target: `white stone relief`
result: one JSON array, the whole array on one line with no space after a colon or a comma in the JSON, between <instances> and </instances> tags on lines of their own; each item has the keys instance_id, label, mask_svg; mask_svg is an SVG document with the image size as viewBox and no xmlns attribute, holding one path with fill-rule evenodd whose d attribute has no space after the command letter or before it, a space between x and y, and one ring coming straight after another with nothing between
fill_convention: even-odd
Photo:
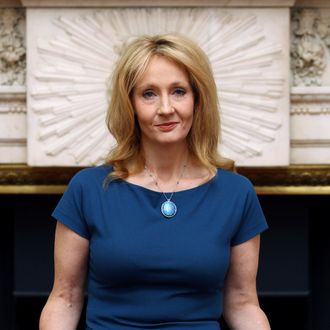
<instances>
[{"instance_id":1,"label":"white stone relief","mask_svg":"<svg viewBox=\"0 0 330 330\"><path fill-rule=\"evenodd\" d=\"M11 101L6 100L4 101L0 100L0 114L9 113L26 113L26 106L25 102L15 100Z\"/></svg>"},{"instance_id":2,"label":"white stone relief","mask_svg":"<svg viewBox=\"0 0 330 330\"><path fill-rule=\"evenodd\" d=\"M242 165L288 165L288 90L287 86L288 60L285 56L288 46L285 42L286 28L285 23L281 31L279 21L288 22L288 14L286 10L259 10L188 9L117 9L97 11L91 10L70 11L66 10L59 11L43 10L41 16L38 10L29 9L28 22L31 26L29 41L31 51L29 91L29 122L31 134L29 138L29 165L88 165L101 163L113 142L107 131L104 123L107 100L106 82L111 72L112 67L124 44L141 34L154 34L175 31L185 34L196 40L210 57L219 90L222 117L223 143L222 151ZM32 24L42 26L43 30L32 29ZM272 34L272 24L278 32Z\"/></svg>"},{"instance_id":3,"label":"white stone relief","mask_svg":"<svg viewBox=\"0 0 330 330\"><path fill-rule=\"evenodd\" d=\"M26 112L26 91L25 87L21 86L7 86L0 86L0 116L3 114L18 113L25 114Z\"/></svg>"},{"instance_id":4,"label":"white stone relief","mask_svg":"<svg viewBox=\"0 0 330 330\"><path fill-rule=\"evenodd\" d=\"M0 163L26 163L26 113L20 110L26 108L23 101L12 102L15 104L9 105L0 99ZM19 110L16 108L20 108Z\"/></svg>"},{"instance_id":5,"label":"white stone relief","mask_svg":"<svg viewBox=\"0 0 330 330\"><path fill-rule=\"evenodd\" d=\"M26 64L25 57L26 53L25 44L25 16L22 10L11 8L0 8L0 163L23 163L27 162L26 155L26 95L25 82Z\"/></svg>"},{"instance_id":6,"label":"white stone relief","mask_svg":"<svg viewBox=\"0 0 330 330\"><path fill-rule=\"evenodd\" d=\"M307 87L301 86L292 88L291 99L291 164L330 164L330 86L321 86Z\"/></svg>"},{"instance_id":7,"label":"white stone relief","mask_svg":"<svg viewBox=\"0 0 330 330\"><path fill-rule=\"evenodd\" d=\"M301 9L293 12L292 23L292 42L291 59L293 78L293 85L296 86L302 85L309 86L321 85L324 83L323 76L326 70L329 60L330 36L330 15L326 15L324 13L329 14L329 11L325 11L323 10L323 16L318 9Z\"/></svg>"},{"instance_id":8,"label":"white stone relief","mask_svg":"<svg viewBox=\"0 0 330 330\"><path fill-rule=\"evenodd\" d=\"M21 86L0 86L0 163L26 163L26 96L25 87Z\"/></svg>"},{"instance_id":9,"label":"white stone relief","mask_svg":"<svg viewBox=\"0 0 330 330\"><path fill-rule=\"evenodd\" d=\"M306 103L302 103L298 105L292 105L291 112L292 115L304 115L309 114L307 115L320 114L330 114L330 107L329 103L317 103L319 104L311 103L313 104Z\"/></svg>"},{"instance_id":10,"label":"white stone relief","mask_svg":"<svg viewBox=\"0 0 330 330\"><path fill-rule=\"evenodd\" d=\"M293 87L291 94L291 115L305 115L326 114L330 114L330 87L324 86L320 87Z\"/></svg>"},{"instance_id":11,"label":"white stone relief","mask_svg":"<svg viewBox=\"0 0 330 330\"><path fill-rule=\"evenodd\" d=\"M26 49L25 51L24 31L23 33L25 21L23 13L21 10L12 8L7 8L3 9L0 9L0 85L25 85L25 74L26 68L25 57Z\"/></svg>"},{"instance_id":12,"label":"white stone relief","mask_svg":"<svg viewBox=\"0 0 330 330\"><path fill-rule=\"evenodd\" d=\"M316 9L305 9L296 10L293 14L292 19L292 64L293 86L291 90L291 118L290 122L291 128L291 157L290 162L293 164L330 164L330 158L330 79L330 11L328 8Z\"/></svg>"}]
</instances>

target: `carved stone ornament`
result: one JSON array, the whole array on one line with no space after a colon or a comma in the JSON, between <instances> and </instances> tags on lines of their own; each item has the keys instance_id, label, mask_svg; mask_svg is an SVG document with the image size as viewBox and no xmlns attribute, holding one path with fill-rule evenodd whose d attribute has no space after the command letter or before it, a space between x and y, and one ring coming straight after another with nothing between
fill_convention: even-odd
<instances>
[{"instance_id":1,"label":"carved stone ornament","mask_svg":"<svg viewBox=\"0 0 330 330\"><path fill-rule=\"evenodd\" d=\"M24 31L25 19L23 11L19 9L9 8L0 9L0 85L12 86L13 85L24 85L25 83L26 64L25 55L26 54L24 38Z\"/></svg>"},{"instance_id":2,"label":"carved stone ornament","mask_svg":"<svg viewBox=\"0 0 330 330\"><path fill-rule=\"evenodd\" d=\"M206 52L210 58L218 87L222 119L222 153L243 165L288 165L288 121L287 60L281 40L286 38L285 29L279 29L276 22L276 32L272 34L270 12L264 10L257 16L258 10L191 9L155 8L141 9L117 9L97 11L92 10L78 11L63 10L61 15L55 15L53 10L46 11L30 10L29 17L31 45L28 49L34 49L35 54L31 55L31 80L28 93L30 110L29 124L33 131L29 137L28 161L30 165L89 165L102 163L114 141L110 136L105 126L105 115L109 96L106 85L113 66L122 50L124 45L140 35L147 34L156 34L176 31L194 39ZM275 11L278 15L274 21L288 19L288 11L282 10ZM32 31L32 25L39 26L45 24L42 29Z\"/></svg>"},{"instance_id":3,"label":"carved stone ornament","mask_svg":"<svg viewBox=\"0 0 330 330\"><path fill-rule=\"evenodd\" d=\"M322 78L326 69L329 59L330 35L330 23L329 18L321 16L319 9L300 9L293 12L292 21L292 44L291 59L293 78L293 85L296 86L302 85L307 86L318 85L322 85Z\"/></svg>"},{"instance_id":4,"label":"carved stone ornament","mask_svg":"<svg viewBox=\"0 0 330 330\"><path fill-rule=\"evenodd\" d=\"M25 113L26 111L26 106L25 102L19 101L15 99L14 100L10 100L6 99L4 102L0 97L0 115L4 113Z\"/></svg>"},{"instance_id":5,"label":"carved stone ornament","mask_svg":"<svg viewBox=\"0 0 330 330\"><path fill-rule=\"evenodd\" d=\"M2 114L21 113L26 113L26 91L25 87L21 86L0 86L0 117Z\"/></svg>"}]
</instances>

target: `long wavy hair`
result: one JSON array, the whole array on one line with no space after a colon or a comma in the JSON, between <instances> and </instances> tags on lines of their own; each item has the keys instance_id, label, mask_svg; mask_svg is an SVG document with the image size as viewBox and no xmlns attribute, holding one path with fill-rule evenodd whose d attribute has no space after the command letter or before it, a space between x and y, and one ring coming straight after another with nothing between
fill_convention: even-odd
<instances>
[{"instance_id":1,"label":"long wavy hair","mask_svg":"<svg viewBox=\"0 0 330 330\"><path fill-rule=\"evenodd\" d=\"M178 64L187 71L194 96L194 113L192 127L187 137L187 141L190 154L197 162L213 173L219 168L234 169L233 161L221 157L218 150L220 139L220 117L219 113L217 91L211 67L208 58L201 48L191 40L181 35L175 33L163 34L165 35L145 36L137 38L126 47L118 61L111 78L109 92L111 96L106 119L108 129L117 142L104 163L113 165L113 170L110 175L112 179L124 179L143 170L145 162L140 143L141 134L132 103L132 96L134 88L146 70L151 59L155 55L162 56Z\"/></svg>"}]
</instances>

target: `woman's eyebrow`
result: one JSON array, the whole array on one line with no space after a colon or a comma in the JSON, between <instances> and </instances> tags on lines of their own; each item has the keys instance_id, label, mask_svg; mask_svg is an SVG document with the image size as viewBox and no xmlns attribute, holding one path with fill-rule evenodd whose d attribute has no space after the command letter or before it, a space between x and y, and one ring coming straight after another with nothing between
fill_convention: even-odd
<instances>
[{"instance_id":1,"label":"woman's eyebrow","mask_svg":"<svg viewBox=\"0 0 330 330\"><path fill-rule=\"evenodd\" d=\"M136 88L139 89L155 88L159 88L159 84L150 82L151 83L146 82L148 83L141 83L139 86L137 83ZM187 82L178 80L178 81L171 82L169 85L169 87L175 87L179 86L186 87L191 85Z\"/></svg>"}]
</instances>

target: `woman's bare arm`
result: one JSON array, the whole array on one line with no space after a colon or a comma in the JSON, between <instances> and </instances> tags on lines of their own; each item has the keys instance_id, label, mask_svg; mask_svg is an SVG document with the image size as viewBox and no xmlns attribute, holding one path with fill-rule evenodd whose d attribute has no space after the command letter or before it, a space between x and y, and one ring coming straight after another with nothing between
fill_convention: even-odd
<instances>
[{"instance_id":1,"label":"woman's bare arm","mask_svg":"<svg viewBox=\"0 0 330 330\"><path fill-rule=\"evenodd\" d=\"M231 254L230 266L225 285L224 294L224 317L228 325L231 330L269 330L270 326L267 317L261 309L259 305L256 288L256 280L258 264L260 239L259 235L243 243L232 247Z\"/></svg>"},{"instance_id":2,"label":"woman's bare arm","mask_svg":"<svg viewBox=\"0 0 330 330\"><path fill-rule=\"evenodd\" d=\"M64 225L58 222L56 227L54 259L55 261L55 275L53 288L45 305L42 311L40 319L40 330L73 330L77 328L84 302L85 281L86 277L88 261L89 241L80 236Z\"/></svg>"}]
</instances>

